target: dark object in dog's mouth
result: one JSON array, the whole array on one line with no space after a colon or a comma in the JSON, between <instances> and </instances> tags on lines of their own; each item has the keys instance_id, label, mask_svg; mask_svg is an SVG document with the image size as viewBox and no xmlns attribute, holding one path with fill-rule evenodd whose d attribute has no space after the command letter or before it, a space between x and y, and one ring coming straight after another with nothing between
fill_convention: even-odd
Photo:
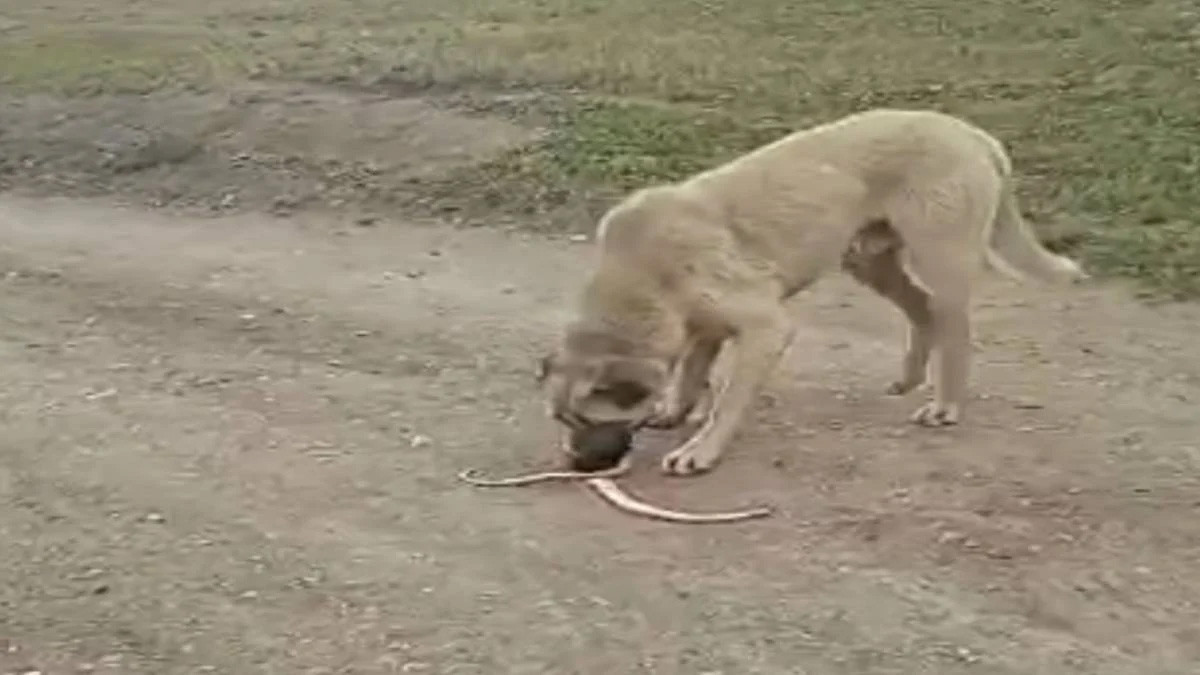
<instances>
[{"instance_id":1,"label":"dark object in dog's mouth","mask_svg":"<svg viewBox=\"0 0 1200 675\"><path fill-rule=\"evenodd\" d=\"M572 429L570 436L571 468L577 471L594 472L615 467L632 448L633 432L628 426L622 423L605 423L596 425Z\"/></svg>"}]
</instances>

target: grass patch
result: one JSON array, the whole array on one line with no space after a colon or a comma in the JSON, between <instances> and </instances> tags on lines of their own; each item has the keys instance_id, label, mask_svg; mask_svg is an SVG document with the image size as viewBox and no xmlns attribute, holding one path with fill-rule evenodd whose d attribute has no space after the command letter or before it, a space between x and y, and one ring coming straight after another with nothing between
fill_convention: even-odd
<instances>
[{"instance_id":1,"label":"grass patch","mask_svg":"<svg viewBox=\"0 0 1200 675\"><path fill-rule=\"evenodd\" d=\"M29 92L50 93L69 97L103 94L143 94L169 87L204 86L235 76L235 61L211 43L197 39L147 31L87 30L57 30L40 31L0 41L0 81L8 92Z\"/></svg>"},{"instance_id":2,"label":"grass patch","mask_svg":"<svg viewBox=\"0 0 1200 675\"><path fill-rule=\"evenodd\" d=\"M1200 198L1195 188L1200 171L1200 128L1189 115L1188 105L1200 105L1200 98L1165 103L1080 89L1060 96L1078 100L1077 114L1057 118L1037 117L1024 134L1007 139L1017 159L1023 204L1051 248L1082 257L1092 270L1140 281L1144 292L1180 299L1200 297L1200 224L1193 218ZM567 193L580 187L608 188L607 197L648 184L679 179L778 137L793 127L777 117L743 118L716 111L606 99L585 101L568 109L545 142L509 155L484 167L490 191L485 191L487 208L500 208L515 199L521 200L528 214L565 202ZM952 101L939 107L955 109ZM1030 108L1044 103L1026 102Z\"/></svg>"},{"instance_id":3,"label":"grass patch","mask_svg":"<svg viewBox=\"0 0 1200 675\"><path fill-rule=\"evenodd\" d=\"M687 110L677 106L614 99L585 97L568 101L553 115L552 132L541 142L514 151L426 186L443 206L481 218L489 211L502 210L514 215L530 216L551 213L582 196L600 209L624 192L652 183L675 180L725 160L788 131L781 122L764 119L755 124L713 110ZM559 221L574 231L590 231L599 212L594 210L581 219Z\"/></svg>"},{"instance_id":4,"label":"grass patch","mask_svg":"<svg viewBox=\"0 0 1200 675\"><path fill-rule=\"evenodd\" d=\"M426 58L421 77L551 85L585 91L589 102L570 108L552 139L520 157L518 174L541 185L565 179L622 190L688 175L795 128L874 106L932 107L965 116L995 133L1010 146L1020 179L1022 200L1036 223L1069 220L1088 225L1065 228L1072 235L1051 243L1080 257L1097 272L1137 279L1148 290L1177 298L1200 297L1195 213L1200 213L1200 130L1195 111L1200 109L1200 24L1189 4L1173 0L951 3L935 2L703 2L664 0L659 3L508 0L477 9L464 3L443 3L444 15L462 19L454 27L407 36L409 58Z\"/></svg>"},{"instance_id":5,"label":"grass patch","mask_svg":"<svg viewBox=\"0 0 1200 675\"><path fill-rule=\"evenodd\" d=\"M767 120L755 124L713 111L690 111L674 107L624 101L600 100L583 102L572 108L562 125L541 150L541 158L551 169L571 178L610 185L621 190L629 190L652 183L675 180L704 169L787 132L788 126Z\"/></svg>"}]
</instances>

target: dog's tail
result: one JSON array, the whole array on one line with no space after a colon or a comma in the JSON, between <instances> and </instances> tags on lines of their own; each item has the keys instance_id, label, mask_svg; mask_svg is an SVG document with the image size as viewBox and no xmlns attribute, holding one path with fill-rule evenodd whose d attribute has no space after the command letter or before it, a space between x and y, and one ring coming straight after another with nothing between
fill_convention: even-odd
<instances>
[{"instance_id":1,"label":"dog's tail","mask_svg":"<svg viewBox=\"0 0 1200 675\"><path fill-rule=\"evenodd\" d=\"M999 140L977 129L980 139L987 147L995 168L1001 179L1002 186L998 208L988 231L985 249L985 260L989 266L1017 281L1024 282L1029 277L1052 283L1071 283L1089 279L1088 275L1075 260L1048 251L1039 241L1036 234L1021 214L1013 186L1011 161L1005 149Z\"/></svg>"},{"instance_id":2,"label":"dog's tail","mask_svg":"<svg viewBox=\"0 0 1200 675\"><path fill-rule=\"evenodd\" d=\"M1035 233L1022 216L1009 177L1004 175L1000 202L989 235L986 257L990 266L1015 280L1023 282L1029 277L1052 283L1072 283L1087 279L1089 275L1073 259L1050 252L1039 242Z\"/></svg>"}]
</instances>

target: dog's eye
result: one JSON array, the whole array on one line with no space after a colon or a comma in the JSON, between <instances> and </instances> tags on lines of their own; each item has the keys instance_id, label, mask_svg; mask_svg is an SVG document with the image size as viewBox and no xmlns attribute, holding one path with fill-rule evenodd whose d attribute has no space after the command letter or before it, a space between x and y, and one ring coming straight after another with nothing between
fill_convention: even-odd
<instances>
[{"instance_id":1,"label":"dog's eye","mask_svg":"<svg viewBox=\"0 0 1200 675\"><path fill-rule=\"evenodd\" d=\"M650 395L651 391L639 383L631 381L620 381L599 386L593 390L593 395L607 399L619 407L625 409L631 408L643 402Z\"/></svg>"}]
</instances>

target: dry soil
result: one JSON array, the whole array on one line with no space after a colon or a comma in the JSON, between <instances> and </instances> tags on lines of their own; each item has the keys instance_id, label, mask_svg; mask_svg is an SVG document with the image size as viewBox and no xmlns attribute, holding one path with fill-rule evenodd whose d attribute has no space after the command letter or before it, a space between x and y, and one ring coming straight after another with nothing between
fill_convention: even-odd
<instances>
[{"instance_id":1,"label":"dry soil","mask_svg":"<svg viewBox=\"0 0 1200 675\"><path fill-rule=\"evenodd\" d=\"M773 503L776 517L743 525L674 526L618 515L578 485L478 491L454 479L467 466L504 474L556 461L532 378L534 360L553 338L587 260L588 244L515 232L305 213L286 219L253 213L200 218L93 201L8 194L0 198L0 407L4 431L0 445L0 672L195 673L1004 673L1195 674L1200 658L1199 480L1200 312L1194 306L1146 306L1099 284L1063 291L989 281L979 302L975 396L967 423L950 431L916 430L902 420L916 402L882 395L900 360L900 322L891 308L843 278L832 278L795 302L800 335L724 464L708 476L669 480L656 469L664 439L643 442L630 489L659 503L707 509Z\"/></svg>"}]
</instances>

